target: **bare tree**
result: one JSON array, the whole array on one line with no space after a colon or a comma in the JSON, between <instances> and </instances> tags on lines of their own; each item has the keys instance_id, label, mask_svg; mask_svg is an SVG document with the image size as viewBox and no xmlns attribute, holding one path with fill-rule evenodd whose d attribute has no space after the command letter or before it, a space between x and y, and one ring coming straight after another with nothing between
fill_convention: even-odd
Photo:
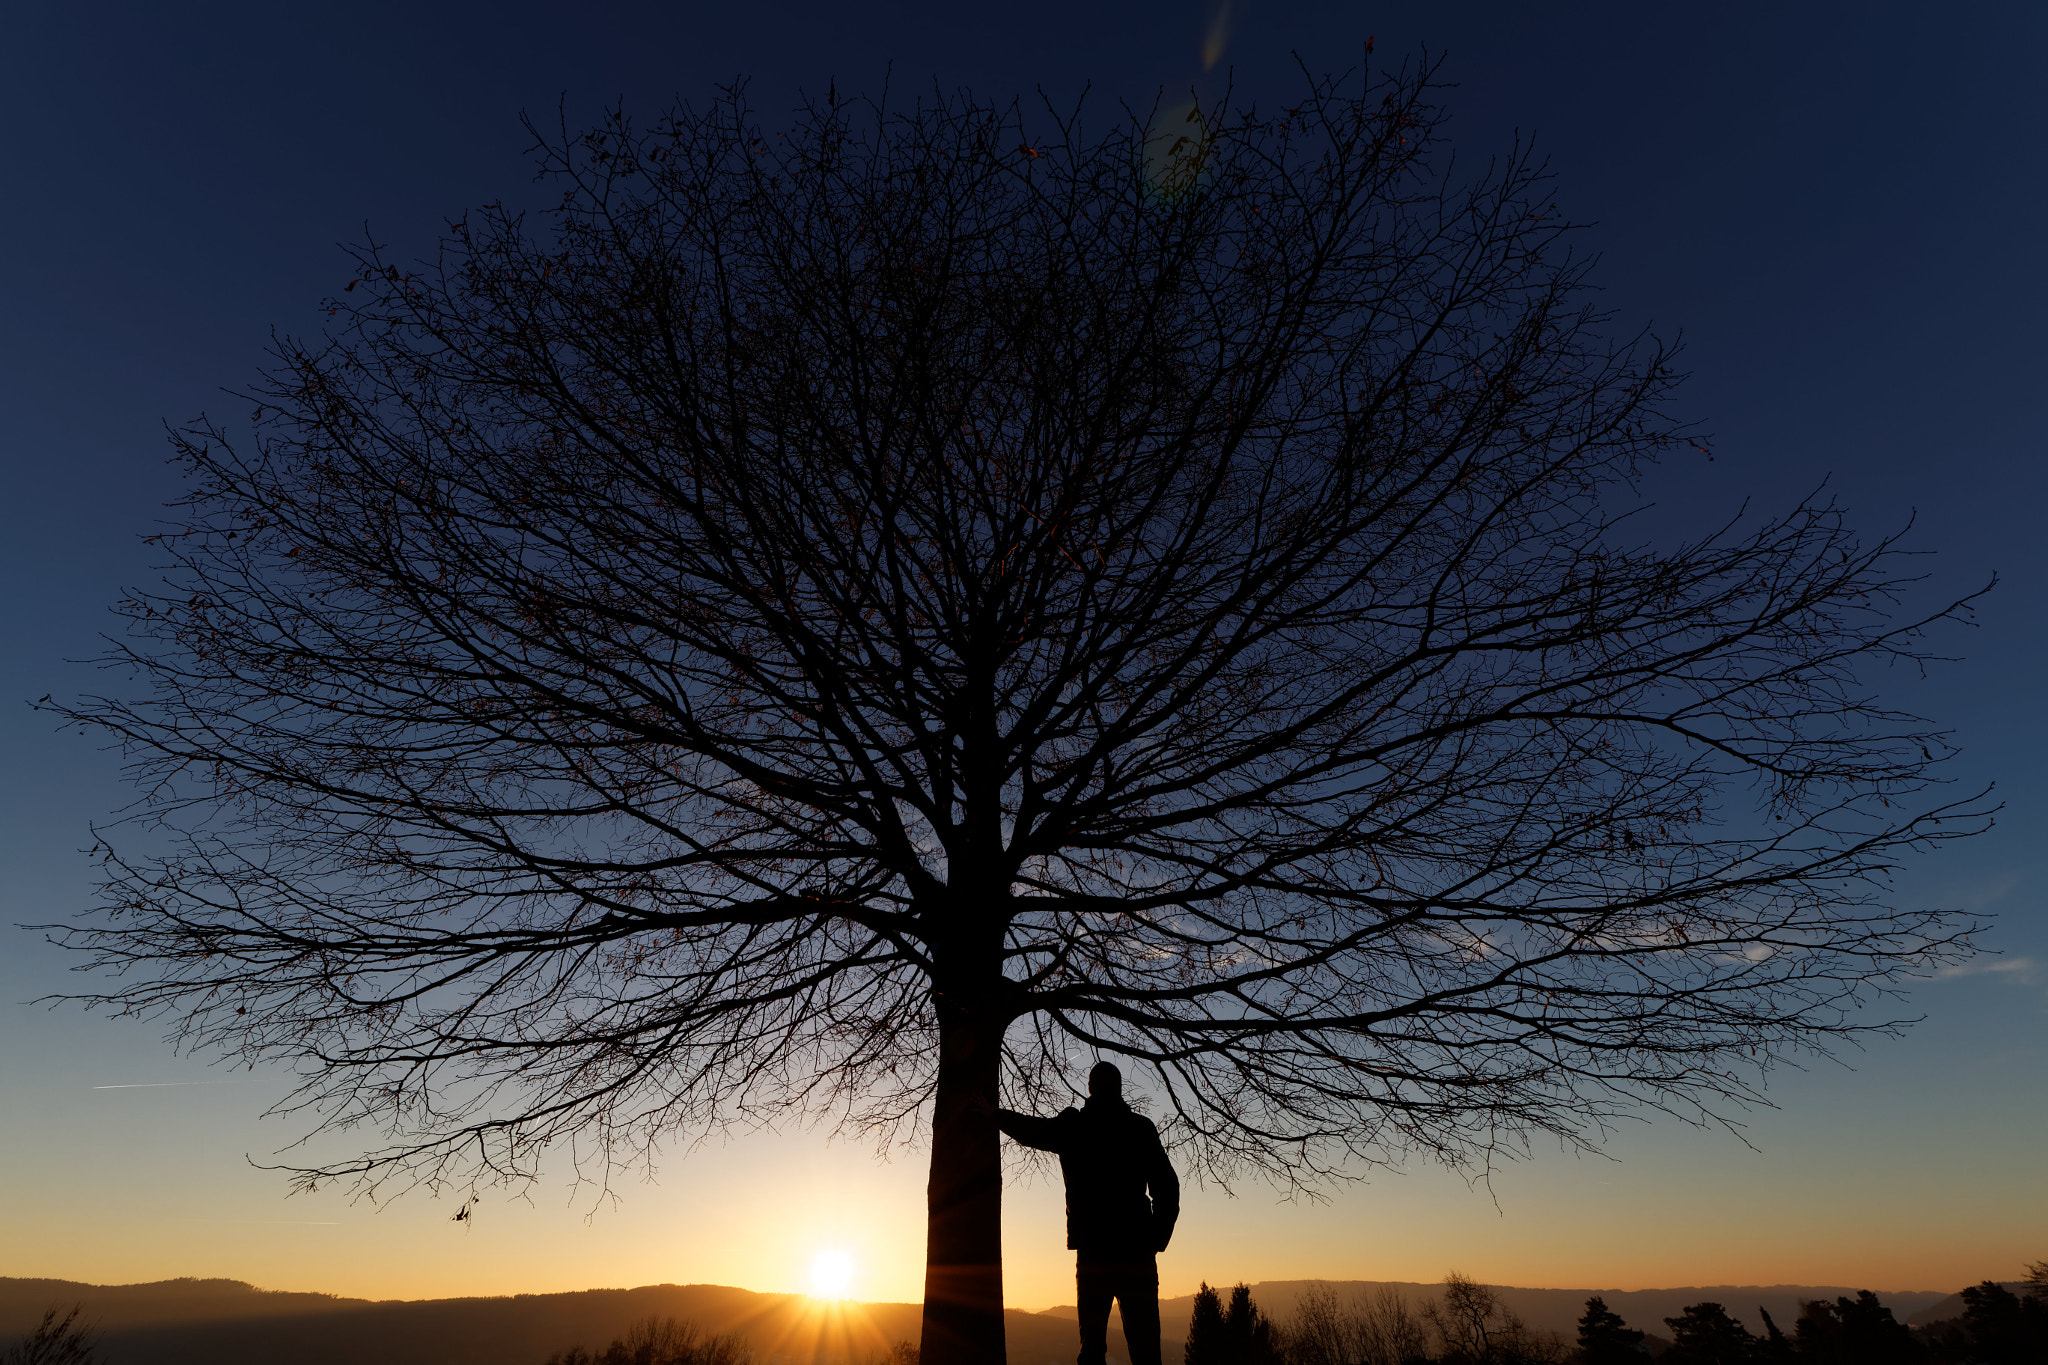
<instances>
[{"instance_id":1,"label":"bare tree","mask_svg":"<svg viewBox=\"0 0 2048 1365\"><path fill-rule=\"evenodd\" d=\"M1559 1365L1567 1353L1555 1334L1531 1331L1516 1314L1506 1309L1493 1289L1453 1270L1445 1277L1442 1299L1426 1301L1421 1316L1432 1328L1440 1344L1439 1355L1444 1365Z\"/></svg>"},{"instance_id":2,"label":"bare tree","mask_svg":"<svg viewBox=\"0 0 2048 1365\"><path fill-rule=\"evenodd\" d=\"M1330 1284L1317 1284L1305 1291L1284 1331L1284 1355L1290 1365L1404 1365L1427 1356L1430 1334L1398 1289L1387 1284L1347 1305Z\"/></svg>"},{"instance_id":3,"label":"bare tree","mask_svg":"<svg viewBox=\"0 0 2048 1365\"><path fill-rule=\"evenodd\" d=\"M1757 1067L1867 1026L1866 993L1959 947L1959 921L1884 907L1881 880L1899 854L1971 827L1963 808L1910 809L1940 738L1869 698L1859 671L1920 656L1891 542L1861 545L1827 504L1655 548L1616 523L1638 467L1676 444L1668 350L1609 337L1540 166L1521 151L1468 174L1451 166L1426 73L1309 81L1297 107L1083 120L941 96L897 113L829 100L765 130L736 95L641 130L622 117L539 149L564 197L544 227L493 207L453 224L436 263L408 269L365 247L326 340L282 343L248 438L204 421L176 438L192 479L165 587L123 603L136 631L112 656L149 686L67 710L129 746L162 856L107 852L109 908L67 936L125 978L89 1000L168 1021L180 1044L301 1066L294 1108L388 1135L358 1159L297 1172L302 1183L522 1179L558 1140L605 1172L720 1124L809 1120L932 1145L924 1356L933 1365L1001 1358L999 1099L1031 1108L1098 1053L1134 1068L1187 1161L1307 1184L1416 1151L1460 1162L1545 1133L1591 1143L1609 1114L1642 1101L1698 1116L1747 1099Z\"/></svg>"},{"instance_id":4,"label":"bare tree","mask_svg":"<svg viewBox=\"0 0 2048 1365\"><path fill-rule=\"evenodd\" d=\"M1311 1285L1303 1292L1283 1330L1282 1348L1289 1365L1352 1365L1365 1357L1353 1340L1356 1334L1352 1316L1327 1283ZM1368 1365L1381 1365L1375 1358Z\"/></svg>"}]
</instances>

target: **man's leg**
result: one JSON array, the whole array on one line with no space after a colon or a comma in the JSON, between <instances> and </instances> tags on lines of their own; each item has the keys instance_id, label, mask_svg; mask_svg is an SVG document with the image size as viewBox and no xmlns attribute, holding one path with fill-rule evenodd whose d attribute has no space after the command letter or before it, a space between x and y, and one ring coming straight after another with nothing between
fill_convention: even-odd
<instances>
[{"instance_id":1,"label":"man's leg","mask_svg":"<svg viewBox=\"0 0 2048 1365\"><path fill-rule=\"evenodd\" d=\"M1108 1319L1116 1287L1114 1268L1095 1264L1077 1257L1077 1302L1081 1348L1076 1365L1105 1365Z\"/></svg>"},{"instance_id":2,"label":"man's leg","mask_svg":"<svg viewBox=\"0 0 2048 1365\"><path fill-rule=\"evenodd\" d=\"M1161 1330L1156 1259L1150 1257L1120 1267L1116 1289L1122 1325L1130 1355L1130 1365L1161 1365Z\"/></svg>"}]
</instances>

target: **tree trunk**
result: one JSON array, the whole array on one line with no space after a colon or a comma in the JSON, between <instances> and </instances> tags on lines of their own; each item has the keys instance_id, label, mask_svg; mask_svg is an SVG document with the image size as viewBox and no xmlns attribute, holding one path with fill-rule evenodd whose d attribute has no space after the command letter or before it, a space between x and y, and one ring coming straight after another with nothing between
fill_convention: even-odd
<instances>
[{"instance_id":1,"label":"tree trunk","mask_svg":"<svg viewBox=\"0 0 2048 1365\"><path fill-rule=\"evenodd\" d=\"M937 994L940 1042L928 1191L927 1270L922 1322L921 1365L1005 1365L1001 1247L1001 1177L999 1133L995 1122L1002 1026L990 1013L990 991L940 990Z\"/></svg>"}]
</instances>

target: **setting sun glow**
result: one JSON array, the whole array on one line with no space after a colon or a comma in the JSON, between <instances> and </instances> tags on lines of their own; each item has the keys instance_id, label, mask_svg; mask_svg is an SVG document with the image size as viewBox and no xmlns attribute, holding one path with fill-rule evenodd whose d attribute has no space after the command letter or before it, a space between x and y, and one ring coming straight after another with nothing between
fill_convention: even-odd
<instances>
[{"instance_id":1,"label":"setting sun glow","mask_svg":"<svg viewBox=\"0 0 2048 1365\"><path fill-rule=\"evenodd\" d=\"M819 1253L812 1262L810 1278L812 1296L821 1299L838 1299L845 1296L851 1285L853 1274L852 1258L844 1251L828 1250Z\"/></svg>"}]
</instances>

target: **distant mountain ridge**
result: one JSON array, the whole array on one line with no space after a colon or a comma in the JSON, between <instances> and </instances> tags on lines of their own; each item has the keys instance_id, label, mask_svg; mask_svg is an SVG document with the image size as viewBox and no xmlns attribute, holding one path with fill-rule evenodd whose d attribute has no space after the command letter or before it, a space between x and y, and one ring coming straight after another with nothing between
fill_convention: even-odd
<instances>
[{"instance_id":1,"label":"distant mountain ridge","mask_svg":"<svg viewBox=\"0 0 2048 1365\"><path fill-rule=\"evenodd\" d=\"M371 1359L383 1365L541 1365L549 1355L573 1345L601 1346L647 1316L671 1316L695 1322L702 1331L743 1335L762 1365L860 1365L919 1335L918 1304L821 1303L802 1295L768 1294L717 1285L661 1285L555 1294L425 1300L365 1300L315 1293L265 1291L232 1279L185 1279L121 1286L0 1277L0 1346L24 1336L46 1308L80 1304L97 1327L106 1365L349 1365ZM1495 1288L1503 1303L1533 1328L1570 1334L1588 1296L1596 1293L1633 1325L1662 1333L1663 1319L1696 1302L1714 1300L1755 1327L1760 1306L1788 1326L1800 1301L1856 1294L1854 1287L1772 1285L1635 1290ZM1067 1365L1075 1350L1074 1309L1067 1305L1037 1313L1009 1310L1006 1325L1011 1365ZM1388 1286L1418 1305L1440 1286L1410 1282L1289 1280L1254 1283L1253 1297L1268 1314L1285 1322L1310 1287L1326 1285L1343 1299L1363 1298ZM1956 1298L1945 1291L1878 1291L1902 1321ZM1168 1360L1178 1359L1193 1295L1161 1301ZM1111 1351L1128 1360L1120 1333L1112 1328Z\"/></svg>"},{"instance_id":2,"label":"distant mountain ridge","mask_svg":"<svg viewBox=\"0 0 2048 1365\"><path fill-rule=\"evenodd\" d=\"M105 1286L54 1279L0 1278L0 1338L28 1329L17 1325L25 1318L31 1326L43 1309L57 1303L79 1303L105 1327L164 1326L189 1322L256 1317L291 1316L368 1305L374 1301L311 1292L265 1291L238 1280L184 1278L140 1284Z\"/></svg>"},{"instance_id":3,"label":"distant mountain ridge","mask_svg":"<svg viewBox=\"0 0 2048 1365\"><path fill-rule=\"evenodd\" d=\"M916 1304L823 1303L799 1294L764 1294L722 1285L668 1285L505 1297L378 1301L259 1290L240 1281L184 1279L129 1286L102 1286L48 1279L0 1278L0 1346L26 1335L46 1308L80 1304L97 1333L105 1365L311 1365L542 1365L549 1355L574 1345L601 1347L647 1316L690 1320L706 1333L735 1333L748 1339L759 1365L862 1365L885 1354L897 1341L918 1339L921 1308ZM1071 1361L1075 1347L1072 1323L1014 1310L1005 1315L1013 1365ZM1121 1334L1112 1332L1112 1347L1122 1352Z\"/></svg>"}]
</instances>

